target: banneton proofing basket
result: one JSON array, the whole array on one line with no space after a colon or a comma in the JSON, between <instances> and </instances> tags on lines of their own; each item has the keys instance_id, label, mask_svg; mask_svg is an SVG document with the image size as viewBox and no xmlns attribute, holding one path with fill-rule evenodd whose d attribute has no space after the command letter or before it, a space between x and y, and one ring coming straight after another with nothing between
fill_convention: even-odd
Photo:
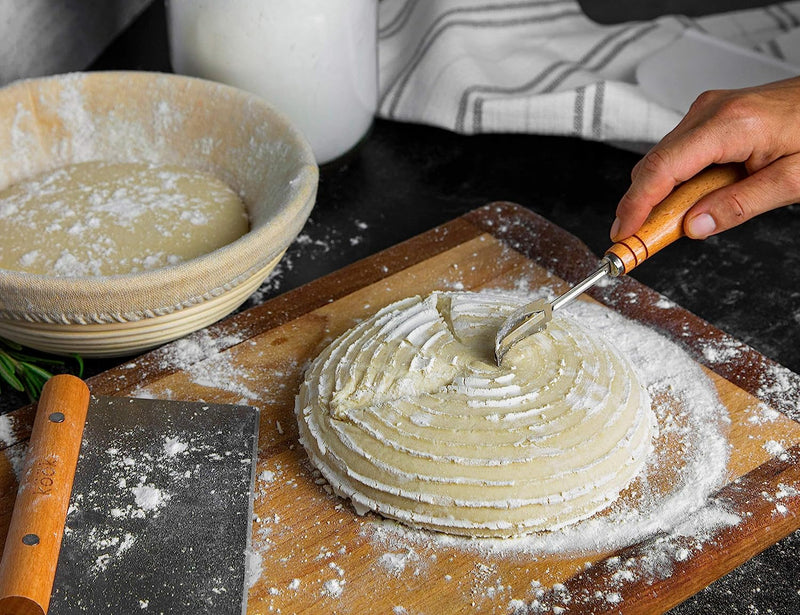
<instances>
[{"instance_id":1,"label":"banneton proofing basket","mask_svg":"<svg viewBox=\"0 0 800 615\"><path fill-rule=\"evenodd\" d=\"M247 234L224 247L181 264L133 274L77 278L37 275L0 269L0 335L37 349L58 353L79 353L88 357L128 355L148 349L208 325L234 310L262 283L304 225L315 201L319 172L308 143L286 118L255 95L213 82L169 74L134 72L76 73L18 82L0 90L0 189L39 173L68 164L96 160L176 164L211 172L229 184L242 198L249 213L251 229Z\"/></svg>"}]
</instances>

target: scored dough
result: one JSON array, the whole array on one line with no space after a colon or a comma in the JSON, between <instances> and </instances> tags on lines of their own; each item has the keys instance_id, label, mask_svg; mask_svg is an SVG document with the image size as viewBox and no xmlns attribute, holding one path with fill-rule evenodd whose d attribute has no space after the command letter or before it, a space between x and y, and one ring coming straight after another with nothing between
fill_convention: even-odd
<instances>
[{"instance_id":1,"label":"scored dough","mask_svg":"<svg viewBox=\"0 0 800 615\"><path fill-rule=\"evenodd\" d=\"M508 352L500 368L493 361L494 336L505 316L530 299L518 294L498 292L440 292L424 298L410 297L388 306L333 341L309 366L295 404L301 440L311 459L339 495L350 498L358 511L371 510L417 527L471 536L512 536L534 531L556 529L587 517L608 506L640 471L650 450L655 421L648 396L630 365L605 339L586 330L569 317L559 315L544 330L518 343Z\"/></svg>"},{"instance_id":2,"label":"scored dough","mask_svg":"<svg viewBox=\"0 0 800 615\"><path fill-rule=\"evenodd\" d=\"M178 166L95 161L66 166L11 186L0 193L0 268L37 274L71 277L123 274L173 265L215 250L243 236L249 229L246 209L238 195L226 184L211 174Z\"/></svg>"}]
</instances>

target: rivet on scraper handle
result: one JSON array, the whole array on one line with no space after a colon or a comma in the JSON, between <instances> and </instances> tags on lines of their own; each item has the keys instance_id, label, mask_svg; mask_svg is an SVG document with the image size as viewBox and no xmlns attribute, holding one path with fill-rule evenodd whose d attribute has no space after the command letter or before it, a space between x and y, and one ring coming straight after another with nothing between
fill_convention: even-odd
<instances>
[{"instance_id":1,"label":"rivet on scraper handle","mask_svg":"<svg viewBox=\"0 0 800 615\"><path fill-rule=\"evenodd\" d=\"M552 318L552 312L567 304L607 275L615 277L627 273L658 251L684 236L683 220L689 209L705 195L717 189L736 182L747 174L742 164L730 164L711 166L675 188L671 194L655 207L637 233L612 245L601 260L600 265L593 273L551 303L541 300L535 301L520 308L507 317L498 331L495 340L495 358L499 366L510 348L522 339L543 329Z\"/></svg>"},{"instance_id":2,"label":"rivet on scraper handle","mask_svg":"<svg viewBox=\"0 0 800 615\"><path fill-rule=\"evenodd\" d=\"M22 476L0 564L0 615L44 615L48 611L62 537L90 399L89 389L83 381L71 375L56 375L45 384L38 405Z\"/></svg>"}]
</instances>

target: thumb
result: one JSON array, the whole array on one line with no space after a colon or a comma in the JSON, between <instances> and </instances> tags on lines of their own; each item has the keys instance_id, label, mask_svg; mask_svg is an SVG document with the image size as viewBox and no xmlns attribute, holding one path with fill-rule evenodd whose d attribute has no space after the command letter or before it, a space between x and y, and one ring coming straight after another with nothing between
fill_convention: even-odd
<instances>
[{"instance_id":1,"label":"thumb","mask_svg":"<svg viewBox=\"0 0 800 615\"><path fill-rule=\"evenodd\" d=\"M800 201L800 153L781 158L751 175L731 185L718 189L702 198L684 217L684 230L687 236L696 239L702 239L729 229L742 223L763 212Z\"/></svg>"}]
</instances>

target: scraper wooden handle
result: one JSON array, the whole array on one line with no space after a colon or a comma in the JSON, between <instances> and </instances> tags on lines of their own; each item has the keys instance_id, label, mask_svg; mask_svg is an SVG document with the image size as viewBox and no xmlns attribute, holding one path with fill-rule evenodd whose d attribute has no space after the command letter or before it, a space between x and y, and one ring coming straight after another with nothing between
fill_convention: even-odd
<instances>
[{"instance_id":1,"label":"scraper wooden handle","mask_svg":"<svg viewBox=\"0 0 800 615\"><path fill-rule=\"evenodd\" d=\"M627 273L642 262L663 248L684 236L683 222L685 215L691 207L705 195L717 189L734 183L747 175L743 165L734 163L709 167L697 175L676 187L670 195L655 207L637 233L626 239L615 243L605 254L613 254L621 260L624 268L619 274Z\"/></svg>"},{"instance_id":2,"label":"scraper wooden handle","mask_svg":"<svg viewBox=\"0 0 800 615\"><path fill-rule=\"evenodd\" d=\"M24 468L0 565L0 615L44 615L48 610L69 501L90 397L89 389L83 381L73 376L57 374L45 384L37 409Z\"/></svg>"}]
</instances>

